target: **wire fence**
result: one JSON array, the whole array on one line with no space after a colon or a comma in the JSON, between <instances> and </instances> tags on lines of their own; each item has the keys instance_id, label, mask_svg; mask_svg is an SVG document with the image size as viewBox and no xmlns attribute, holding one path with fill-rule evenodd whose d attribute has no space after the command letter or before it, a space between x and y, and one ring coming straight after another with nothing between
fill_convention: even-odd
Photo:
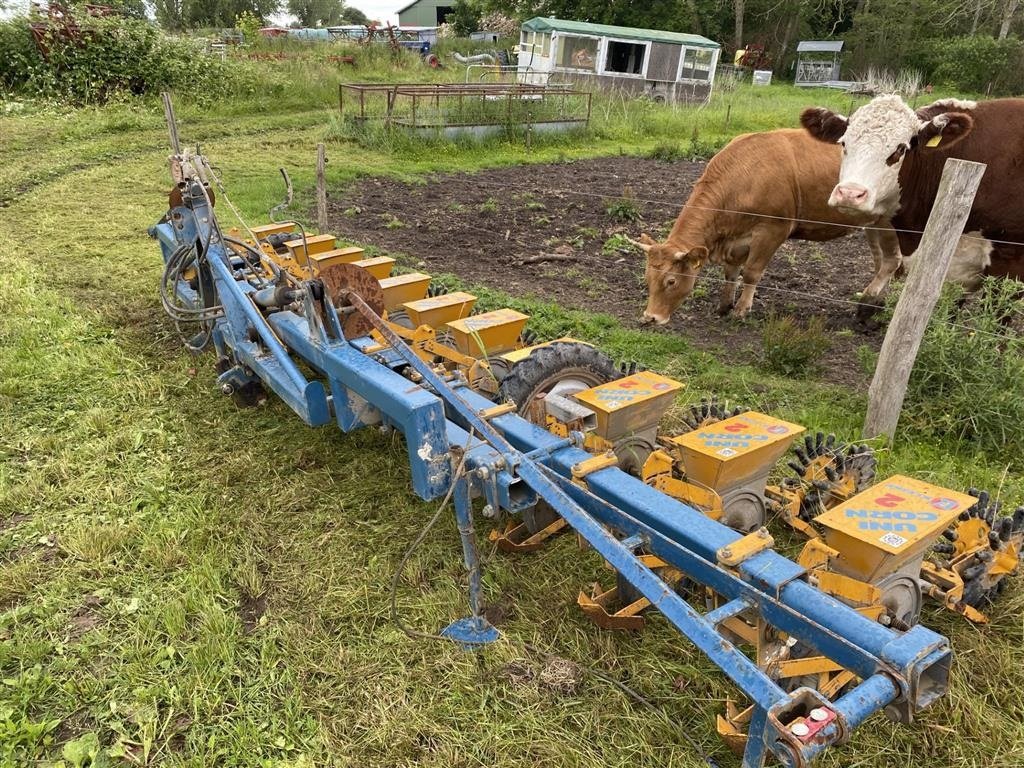
<instances>
[{"instance_id":1,"label":"wire fence","mask_svg":"<svg viewBox=\"0 0 1024 768\"><path fill-rule=\"evenodd\" d=\"M765 285L759 282L754 284L756 290L856 308L867 306L865 302L823 294ZM745 284L742 278L732 280L702 270L656 269L645 265L645 273L652 271L656 274L679 276L723 286L731 284L734 289ZM492 228L481 227L462 222L464 228L483 235L496 244L513 243L528 251L535 251L537 245L512 236L508 230L503 234ZM685 205L683 211L688 207L729 214L795 221L804 223L827 224L832 223L805 219L786 217L720 208ZM939 322L956 329L1005 341L1017 340L1018 335L1000 334L967 325L932 317L932 322ZM609 200L622 200L622 195L545 187L545 191L552 194L581 196ZM673 210L677 207L678 203L660 200L631 197L631 200ZM507 185L474 179L472 187L496 189L508 193ZM359 209L386 216L394 215L392 211L359 203ZM874 229L885 230L890 228L838 224L854 230ZM986 238L974 238L985 240L1024 247L1024 243L1012 241L997 241ZM236 209L231 210L244 228L249 227ZM921 230L895 230L917 234L924 234Z\"/></svg>"}]
</instances>

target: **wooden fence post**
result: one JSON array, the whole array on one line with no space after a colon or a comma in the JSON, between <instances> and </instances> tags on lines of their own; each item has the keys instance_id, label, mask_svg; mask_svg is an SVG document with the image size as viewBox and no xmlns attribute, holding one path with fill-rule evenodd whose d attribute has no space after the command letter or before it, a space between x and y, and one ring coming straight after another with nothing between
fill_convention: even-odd
<instances>
[{"instance_id":1,"label":"wooden fence post","mask_svg":"<svg viewBox=\"0 0 1024 768\"><path fill-rule=\"evenodd\" d=\"M318 228L321 233L325 232L328 226L327 219L327 201L325 171L326 159L324 143L318 143L317 150L316 187L317 217Z\"/></svg>"},{"instance_id":2,"label":"wooden fence post","mask_svg":"<svg viewBox=\"0 0 1024 768\"><path fill-rule=\"evenodd\" d=\"M910 272L884 339L873 379L869 389L869 400L863 435L867 440L884 434L891 440L895 433L911 373L925 330L941 291L945 276L968 217L986 165L974 162L951 158L945 164L936 198Z\"/></svg>"}]
</instances>

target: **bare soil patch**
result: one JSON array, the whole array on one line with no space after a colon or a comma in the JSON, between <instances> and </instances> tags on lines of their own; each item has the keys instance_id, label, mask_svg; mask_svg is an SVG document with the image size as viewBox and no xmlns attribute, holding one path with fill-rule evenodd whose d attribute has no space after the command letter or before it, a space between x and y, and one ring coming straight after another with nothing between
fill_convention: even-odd
<instances>
[{"instance_id":1,"label":"bare soil patch","mask_svg":"<svg viewBox=\"0 0 1024 768\"><path fill-rule=\"evenodd\" d=\"M663 161L632 157L614 157L563 163L522 166L430 177L425 184L412 184L389 178L365 178L331 200L330 229L338 236L412 257L426 272L457 274L470 284L480 284L520 295L536 295L567 307L614 315L628 326L637 326L646 298L641 255L634 250L616 250L607 242L617 234L637 238L642 231L658 237L667 231L704 168L704 163ZM798 316L823 315L833 343L821 362L824 378L864 387L867 381L857 362L857 348L865 344L877 349L882 335L857 323L853 295L867 284L874 269L864 237L855 231L849 236L825 243L787 241L775 256L760 284L752 315L745 321L718 317L715 310L722 273L717 267L706 268L691 299L677 310L670 325L652 332L677 333L728 361L755 363L762 355L761 322L769 312ZM622 221L607 210L624 197L642 218L636 222ZM551 261L533 260L541 254L557 254Z\"/></svg>"}]
</instances>

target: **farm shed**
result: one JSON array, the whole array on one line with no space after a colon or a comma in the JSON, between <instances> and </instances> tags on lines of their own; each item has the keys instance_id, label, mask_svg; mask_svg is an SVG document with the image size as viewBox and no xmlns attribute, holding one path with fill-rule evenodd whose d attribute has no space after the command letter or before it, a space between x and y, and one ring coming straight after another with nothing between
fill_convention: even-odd
<instances>
[{"instance_id":1,"label":"farm shed","mask_svg":"<svg viewBox=\"0 0 1024 768\"><path fill-rule=\"evenodd\" d=\"M839 80L840 70L840 58L843 45L843 41L802 41L798 43L796 71L794 84L798 86L818 86Z\"/></svg>"},{"instance_id":2,"label":"farm shed","mask_svg":"<svg viewBox=\"0 0 1024 768\"><path fill-rule=\"evenodd\" d=\"M453 10L454 0L416 0L398 10L399 27L435 27L445 22L448 15Z\"/></svg>"},{"instance_id":3,"label":"farm shed","mask_svg":"<svg viewBox=\"0 0 1024 768\"><path fill-rule=\"evenodd\" d=\"M710 95L721 48L718 43L698 35L536 17L522 24L517 76L522 83L544 83L550 80L571 80L583 85L620 89L634 95L646 95L658 101L705 101Z\"/></svg>"}]
</instances>

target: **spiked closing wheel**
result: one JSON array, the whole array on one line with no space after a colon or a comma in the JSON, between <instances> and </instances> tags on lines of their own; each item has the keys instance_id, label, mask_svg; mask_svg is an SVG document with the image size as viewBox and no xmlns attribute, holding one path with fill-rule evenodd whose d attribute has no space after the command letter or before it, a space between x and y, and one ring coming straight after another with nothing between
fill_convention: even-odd
<instances>
[{"instance_id":1,"label":"spiked closing wheel","mask_svg":"<svg viewBox=\"0 0 1024 768\"><path fill-rule=\"evenodd\" d=\"M347 340L367 335L373 327L368 319L350 309L351 305L346 298L346 294L350 291L361 297L379 316L384 313L384 297L379 282L366 270L353 264L336 264L320 269L319 277L334 306L339 312L343 334Z\"/></svg>"},{"instance_id":2,"label":"spiked closing wheel","mask_svg":"<svg viewBox=\"0 0 1024 768\"><path fill-rule=\"evenodd\" d=\"M963 584L962 602L977 610L992 602L1007 586L1006 577L1017 570L1024 539L1024 506L1017 507L1011 514L1003 515L1001 502L993 499L987 491L972 488L967 492L979 500L962 514L943 534L944 538L933 546L932 555L947 562L942 565L958 572Z\"/></svg>"},{"instance_id":3,"label":"spiked closing wheel","mask_svg":"<svg viewBox=\"0 0 1024 768\"><path fill-rule=\"evenodd\" d=\"M796 474L796 480L804 489L800 507L800 517L809 521L827 509L870 487L876 474L877 461L869 446L861 444L847 445L837 441L835 435L818 432L814 436L805 434L803 446L794 448L796 460L789 462L789 466Z\"/></svg>"},{"instance_id":4,"label":"spiked closing wheel","mask_svg":"<svg viewBox=\"0 0 1024 768\"><path fill-rule=\"evenodd\" d=\"M696 430L733 416L740 414L750 409L742 406L737 406L731 409L726 406L720 405L716 396L712 396L710 399L702 398L699 404L691 405L689 411L683 415L683 422L692 430Z\"/></svg>"}]
</instances>

